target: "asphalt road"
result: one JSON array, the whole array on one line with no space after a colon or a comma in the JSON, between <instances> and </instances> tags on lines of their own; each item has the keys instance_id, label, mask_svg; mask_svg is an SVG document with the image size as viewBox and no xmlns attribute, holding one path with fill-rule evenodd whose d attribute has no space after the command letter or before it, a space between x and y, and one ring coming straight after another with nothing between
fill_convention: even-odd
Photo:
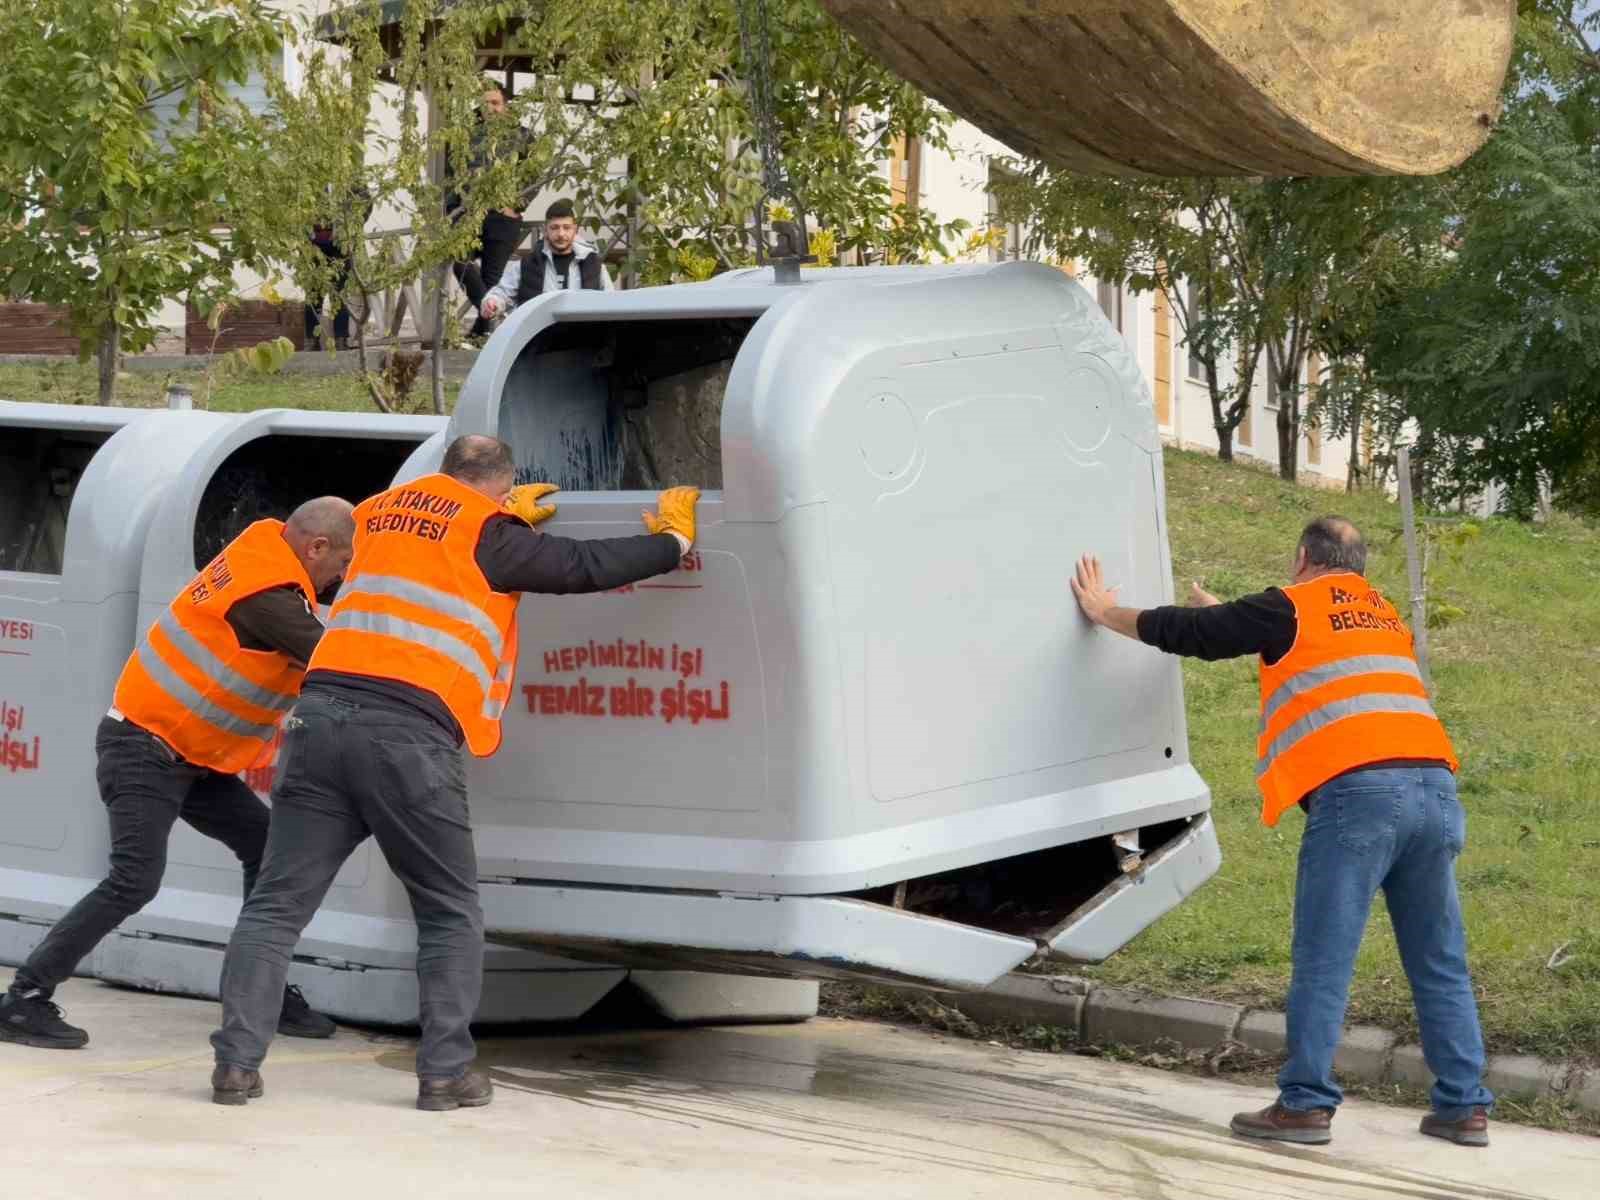
<instances>
[{"instance_id":1,"label":"asphalt road","mask_svg":"<svg viewBox=\"0 0 1600 1200\"><path fill-rule=\"evenodd\" d=\"M216 1019L215 1004L72 981L57 995L70 1020L91 1030L92 1044L82 1051L42 1051L0 1043L0 1175L12 1193L29 1197L341 1197L622 1197L663 1200L985 1197L1136 1198L1143 1200L1586 1200L1600 1193L1600 1140L1497 1125L1488 1151L1462 1149L1419 1136L1416 1113L1353 1101L1339 1114L1330 1148L1292 1149L1241 1142L1225 1131L1230 1113L1271 1099L1260 1091L1094 1059L1016 1051L846 1020L820 1019L804 1025L598 1032L565 1030L486 1039L479 1049L498 1086L492 1107L441 1114L416 1112L410 1040L345 1028L330 1042L279 1040L264 1069L266 1096L241 1109L210 1104L208 1035Z\"/></svg>"}]
</instances>

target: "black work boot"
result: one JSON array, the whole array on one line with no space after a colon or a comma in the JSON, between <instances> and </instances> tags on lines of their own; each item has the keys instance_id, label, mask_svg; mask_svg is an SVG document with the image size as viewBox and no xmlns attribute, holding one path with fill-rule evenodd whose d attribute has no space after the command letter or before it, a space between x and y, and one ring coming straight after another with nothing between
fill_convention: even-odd
<instances>
[{"instance_id":1,"label":"black work boot","mask_svg":"<svg viewBox=\"0 0 1600 1200\"><path fill-rule=\"evenodd\" d=\"M228 1064L217 1064L212 1074L213 1102L220 1105L239 1106L246 1105L249 1099L260 1098L265 1092L260 1072Z\"/></svg>"},{"instance_id":2,"label":"black work boot","mask_svg":"<svg viewBox=\"0 0 1600 1200\"><path fill-rule=\"evenodd\" d=\"M336 1025L330 1018L311 1009L298 986L290 985L285 990L282 1008L277 1028L278 1033L286 1036L306 1038L329 1038L335 1033Z\"/></svg>"},{"instance_id":3,"label":"black work boot","mask_svg":"<svg viewBox=\"0 0 1600 1200\"><path fill-rule=\"evenodd\" d=\"M62 1018L61 1009L49 999L41 989L34 988L24 991L10 990L0 997L0 1040L42 1048L72 1049L84 1047L89 1039L86 1031L66 1023Z\"/></svg>"},{"instance_id":4,"label":"black work boot","mask_svg":"<svg viewBox=\"0 0 1600 1200\"><path fill-rule=\"evenodd\" d=\"M492 1082L486 1071L470 1068L456 1079L420 1079L416 1108L426 1111L447 1111L462 1107L479 1107L491 1104L493 1092Z\"/></svg>"}]
</instances>

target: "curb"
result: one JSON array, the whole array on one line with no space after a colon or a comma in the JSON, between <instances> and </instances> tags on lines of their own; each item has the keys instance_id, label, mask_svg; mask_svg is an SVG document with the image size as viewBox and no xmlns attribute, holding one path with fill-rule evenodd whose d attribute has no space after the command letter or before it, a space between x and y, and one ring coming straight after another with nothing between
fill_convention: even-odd
<instances>
[{"instance_id":1,"label":"curb","mask_svg":"<svg viewBox=\"0 0 1600 1200\"><path fill-rule=\"evenodd\" d=\"M1286 1023L1282 1013L1194 998L1158 995L1099 985L1078 977L1012 973L981 993L939 994L938 999L977 1021L1058 1026L1080 1043L1114 1043L1145 1047L1174 1043L1186 1050L1211 1051L1230 1041L1261 1054L1282 1056L1286 1049ZM1501 1099L1559 1099L1591 1113L1600 1113L1600 1070L1585 1072L1578 1064L1523 1055L1493 1055L1488 1062L1483 1082ZM1392 1083L1427 1089L1434 1082L1419 1045L1401 1044L1393 1032L1371 1025L1347 1026L1333 1064L1344 1080L1375 1084Z\"/></svg>"}]
</instances>

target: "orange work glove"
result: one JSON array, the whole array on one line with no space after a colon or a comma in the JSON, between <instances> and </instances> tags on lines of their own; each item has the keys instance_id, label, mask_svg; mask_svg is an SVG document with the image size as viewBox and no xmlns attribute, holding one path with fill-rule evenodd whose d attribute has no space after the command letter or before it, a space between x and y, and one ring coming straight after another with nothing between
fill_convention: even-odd
<instances>
[{"instance_id":1,"label":"orange work glove","mask_svg":"<svg viewBox=\"0 0 1600 1200\"><path fill-rule=\"evenodd\" d=\"M692 545L695 538L696 525L695 512L700 493L698 487L680 486L663 491L658 498L658 516L647 511L641 514L644 525L651 534L672 533L679 535Z\"/></svg>"},{"instance_id":2,"label":"orange work glove","mask_svg":"<svg viewBox=\"0 0 1600 1200\"><path fill-rule=\"evenodd\" d=\"M506 510L520 517L531 525L537 525L556 514L557 506L553 504L540 504L541 500L559 490L557 485L542 482L515 486L509 494L504 505Z\"/></svg>"}]
</instances>

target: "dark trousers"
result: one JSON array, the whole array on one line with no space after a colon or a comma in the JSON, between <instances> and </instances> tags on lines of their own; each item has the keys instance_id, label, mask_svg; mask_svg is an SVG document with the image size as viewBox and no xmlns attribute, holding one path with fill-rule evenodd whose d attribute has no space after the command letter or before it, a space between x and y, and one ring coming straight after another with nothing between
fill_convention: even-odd
<instances>
[{"instance_id":1,"label":"dark trousers","mask_svg":"<svg viewBox=\"0 0 1600 1200\"><path fill-rule=\"evenodd\" d=\"M521 220L492 209L485 216L480 234L480 247L475 261L457 262L452 269L475 309L480 308L487 293L500 279L523 235ZM488 324L479 316L471 329L471 336L480 336L488 331Z\"/></svg>"},{"instance_id":2,"label":"dark trousers","mask_svg":"<svg viewBox=\"0 0 1600 1200\"><path fill-rule=\"evenodd\" d=\"M254 1070L262 1063L274 1034L292 949L346 859L370 834L408 893L416 923L421 1035L416 1072L423 1078L458 1078L476 1056L468 1025L478 1006L482 984L483 924L461 753L451 735L424 714L315 684L304 691L293 716L286 721L267 849L259 880L243 910L228 947L222 974L223 1026L211 1036L217 1062Z\"/></svg>"},{"instance_id":3,"label":"dark trousers","mask_svg":"<svg viewBox=\"0 0 1600 1200\"><path fill-rule=\"evenodd\" d=\"M169 833L180 817L198 831L223 843L237 856L244 871L244 894L248 898L257 878L268 836L269 808L236 776L223 774L183 761L163 742L138 725L109 717L102 719L96 734L97 783L110 820L111 838L110 868L106 878L57 922L15 975L13 990L42 989L47 995L71 976L79 964L108 933L155 898L164 874Z\"/></svg>"},{"instance_id":4,"label":"dark trousers","mask_svg":"<svg viewBox=\"0 0 1600 1200\"><path fill-rule=\"evenodd\" d=\"M314 246L326 257L336 263L336 273L333 284L337 309L334 319L333 331L336 339L346 340L350 337L351 314L341 298L351 267L350 261L335 244L312 241ZM306 342L309 347L314 344L321 319L325 296L307 294L305 308L305 327Z\"/></svg>"}]
</instances>

